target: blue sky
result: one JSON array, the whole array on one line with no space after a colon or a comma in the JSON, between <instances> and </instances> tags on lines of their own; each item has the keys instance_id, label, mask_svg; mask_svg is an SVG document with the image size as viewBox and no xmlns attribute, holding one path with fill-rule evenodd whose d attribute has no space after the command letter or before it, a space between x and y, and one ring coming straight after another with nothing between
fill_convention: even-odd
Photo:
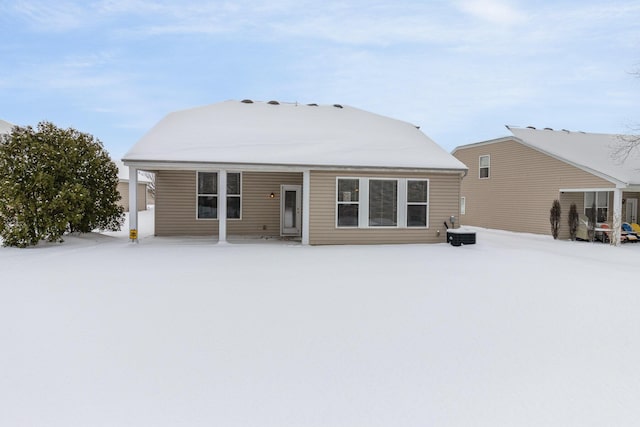
<instances>
[{"instance_id":1,"label":"blue sky","mask_svg":"<svg viewBox=\"0 0 640 427\"><path fill-rule=\"evenodd\" d=\"M639 123L640 78L632 74L640 68L640 1L492 0L427 1L407 0L272 0L268 1L58 0L0 0L0 118L18 125L34 125L43 120L92 134L101 140L114 158L120 158L144 133L169 112L231 99L275 100L306 103L345 104L411 122L450 152L455 146L508 135L505 125L546 127L608 133L629 132L630 127Z\"/></svg>"}]
</instances>

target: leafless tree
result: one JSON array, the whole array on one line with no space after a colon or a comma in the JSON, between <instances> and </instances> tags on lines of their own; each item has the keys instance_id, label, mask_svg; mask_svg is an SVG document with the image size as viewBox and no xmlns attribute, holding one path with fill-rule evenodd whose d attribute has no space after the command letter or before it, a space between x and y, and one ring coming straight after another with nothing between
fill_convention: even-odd
<instances>
[{"instance_id":1,"label":"leafless tree","mask_svg":"<svg viewBox=\"0 0 640 427\"><path fill-rule=\"evenodd\" d=\"M141 173L144 177L148 178L149 182L147 184L147 188L150 195L155 199L156 195L155 177L155 173L146 171L141 171Z\"/></svg>"}]
</instances>

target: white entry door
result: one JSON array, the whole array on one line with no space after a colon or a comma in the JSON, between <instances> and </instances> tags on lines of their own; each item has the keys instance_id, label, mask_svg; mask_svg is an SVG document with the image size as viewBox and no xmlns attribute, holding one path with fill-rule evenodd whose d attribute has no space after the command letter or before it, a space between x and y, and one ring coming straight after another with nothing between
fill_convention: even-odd
<instances>
[{"instance_id":1,"label":"white entry door","mask_svg":"<svg viewBox=\"0 0 640 427\"><path fill-rule=\"evenodd\" d=\"M297 185L281 185L281 209L280 213L281 221L281 236L301 236L302 227L301 226L301 186Z\"/></svg>"},{"instance_id":2,"label":"white entry door","mask_svg":"<svg viewBox=\"0 0 640 427\"><path fill-rule=\"evenodd\" d=\"M626 199L626 222L631 223L637 223L638 221L638 199L634 198L630 199Z\"/></svg>"}]
</instances>

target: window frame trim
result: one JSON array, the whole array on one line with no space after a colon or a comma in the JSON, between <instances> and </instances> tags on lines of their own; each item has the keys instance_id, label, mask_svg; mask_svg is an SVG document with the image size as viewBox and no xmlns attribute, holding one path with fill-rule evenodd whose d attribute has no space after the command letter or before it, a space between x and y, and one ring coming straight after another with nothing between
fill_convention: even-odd
<instances>
[{"instance_id":1,"label":"window frame trim","mask_svg":"<svg viewBox=\"0 0 640 427\"><path fill-rule=\"evenodd\" d=\"M200 218L198 215L198 198L201 196L215 196L217 200L219 197L219 170L195 170L196 176L195 188L196 192L195 203L195 217L196 221L219 221L218 211L216 211L216 218ZM211 194L199 193L198 191L199 173L216 173L216 194ZM227 198L232 197L238 197L240 200L240 214L239 218L225 218L229 221L240 221L243 217L243 195L242 197L243 189L243 171L227 171L227 176L232 173L241 175L239 184L240 194L238 195L231 195L227 194Z\"/></svg>"},{"instance_id":2,"label":"window frame trim","mask_svg":"<svg viewBox=\"0 0 640 427\"><path fill-rule=\"evenodd\" d=\"M404 229L413 230L426 230L430 229L430 199L431 195L430 178L426 177L391 177L369 176L340 176L335 176L335 183L334 204L335 214L334 225L335 229L344 229L348 230L361 229L375 230L379 229L394 230ZM392 226L369 226L369 182L372 180L385 180L397 182L397 195L396 199L397 211L396 225ZM338 204L352 204L356 202L338 202L339 180L358 180L359 193L358 204L358 226L338 226ZM408 202L408 181L426 181L427 185L427 202ZM426 226L408 226L408 218L407 216L409 204L426 206Z\"/></svg>"},{"instance_id":3,"label":"window frame trim","mask_svg":"<svg viewBox=\"0 0 640 427\"><path fill-rule=\"evenodd\" d=\"M405 227L411 229L429 229L430 220L430 208L429 210L430 202L430 182L429 178L418 179L416 178L405 178L405 192L404 190L405 197L404 206L405 204ZM408 193L409 189L409 181L422 181L426 182L427 188L427 198L426 202L410 202ZM426 206L426 216L425 221L426 221L424 226L409 226L408 221L408 209L409 205L418 206Z\"/></svg>"},{"instance_id":4,"label":"window frame trim","mask_svg":"<svg viewBox=\"0 0 640 427\"><path fill-rule=\"evenodd\" d=\"M362 193L362 182L360 177L345 177L337 176L335 186L336 184L335 203L335 223L334 225L336 229L356 229L361 228L362 218L362 206L363 206L361 197ZM358 181L358 202L350 201L348 202L339 200L339 180L354 180ZM343 205L358 205L358 225L339 225L339 211L338 206L342 204Z\"/></svg>"},{"instance_id":5,"label":"window frame trim","mask_svg":"<svg viewBox=\"0 0 640 427\"><path fill-rule=\"evenodd\" d=\"M478 165L479 165L478 175L478 179L484 180L486 179L490 179L491 175L491 156L490 154L487 154L483 155L479 155ZM488 165L484 168L481 164L482 160L485 156L488 160ZM487 170L487 176L482 178L481 174L481 170L486 168Z\"/></svg>"}]
</instances>

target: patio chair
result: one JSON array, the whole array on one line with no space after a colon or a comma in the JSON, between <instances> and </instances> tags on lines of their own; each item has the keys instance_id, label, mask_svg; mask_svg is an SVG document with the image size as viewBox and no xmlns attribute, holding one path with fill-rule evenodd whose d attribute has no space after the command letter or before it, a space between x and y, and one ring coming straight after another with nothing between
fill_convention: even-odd
<instances>
[{"instance_id":1,"label":"patio chair","mask_svg":"<svg viewBox=\"0 0 640 427\"><path fill-rule=\"evenodd\" d=\"M630 224L633 230L636 234L639 234L640 232L640 225L636 223L632 223Z\"/></svg>"},{"instance_id":2,"label":"patio chair","mask_svg":"<svg viewBox=\"0 0 640 427\"><path fill-rule=\"evenodd\" d=\"M635 232L630 224L626 222L623 222L621 228L622 226L622 232L624 236L625 236L627 241L632 242L637 242L639 239L637 233Z\"/></svg>"}]
</instances>

